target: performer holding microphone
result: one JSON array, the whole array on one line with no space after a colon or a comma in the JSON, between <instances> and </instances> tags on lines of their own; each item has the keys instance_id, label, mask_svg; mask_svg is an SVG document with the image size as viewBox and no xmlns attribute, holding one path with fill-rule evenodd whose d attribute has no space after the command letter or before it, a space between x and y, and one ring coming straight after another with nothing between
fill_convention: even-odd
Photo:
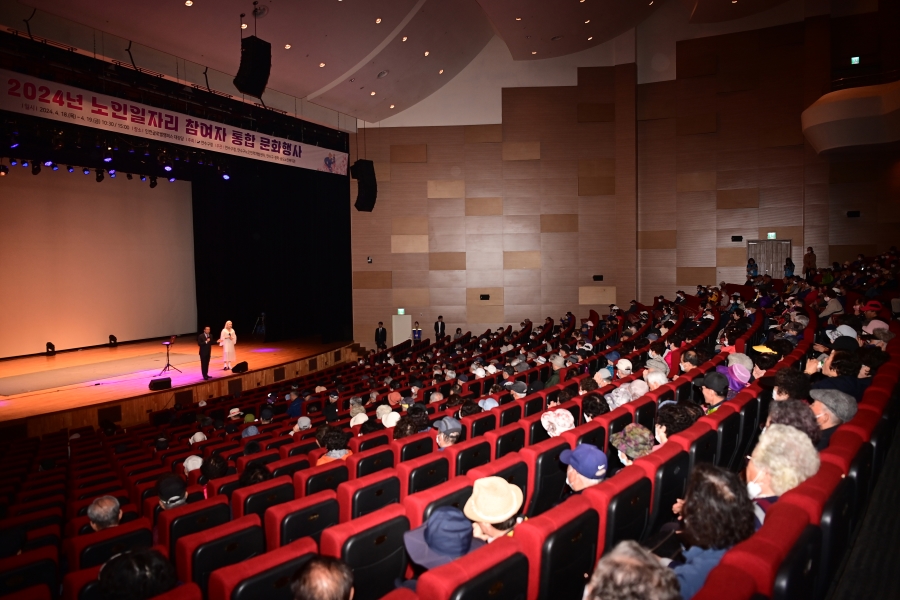
<instances>
[{"instance_id":1,"label":"performer holding microphone","mask_svg":"<svg viewBox=\"0 0 900 600\"><path fill-rule=\"evenodd\" d=\"M201 361L201 372L204 380L210 379L208 372L209 365L211 357L211 344L210 327L206 326L203 331L198 337L199 354Z\"/></svg>"},{"instance_id":2,"label":"performer holding microphone","mask_svg":"<svg viewBox=\"0 0 900 600\"><path fill-rule=\"evenodd\" d=\"M225 322L225 326L222 331L218 343L223 349L223 360L224 366L223 370L230 370L233 362L236 360L236 356L234 348L237 340L235 331L232 327L232 323L230 320Z\"/></svg>"}]
</instances>

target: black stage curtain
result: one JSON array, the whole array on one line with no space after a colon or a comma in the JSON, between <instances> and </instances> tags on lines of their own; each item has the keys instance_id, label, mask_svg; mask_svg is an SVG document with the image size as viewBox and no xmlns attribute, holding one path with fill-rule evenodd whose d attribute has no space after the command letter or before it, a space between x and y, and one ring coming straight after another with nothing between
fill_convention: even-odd
<instances>
[{"instance_id":1,"label":"black stage curtain","mask_svg":"<svg viewBox=\"0 0 900 600\"><path fill-rule=\"evenodd\" d=\"M196 290L199 327L209 325L216 336L227 320L232 320L239 339L250 334L259 315L266 312L267 342L320 334L324 342L352 339L352 276L351 271L349 177L243 159L229 159L230 181L224 181L214 168L192 176Z\"/></svg>"}]
</instances>

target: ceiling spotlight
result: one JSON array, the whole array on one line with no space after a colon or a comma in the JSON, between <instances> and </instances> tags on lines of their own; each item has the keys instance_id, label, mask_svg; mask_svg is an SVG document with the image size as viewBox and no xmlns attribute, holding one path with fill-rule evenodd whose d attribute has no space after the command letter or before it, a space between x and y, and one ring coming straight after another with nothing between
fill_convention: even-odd
<instances>
[{"instance_id":1,"label":"ceiling spotlight","mask_svg":"<svg viewBox=\"0 0 900 600\"><path fill-rule=\"evenodd\" d=\"M127 180L133 180L133 177L131 173L127 173L126 176Z\"/></svg>"},{"instance_id":2,"label":"ceiling spotlight","mask_svg":"<svg viewBox=\"0 0 900 600\"><path fill-rule=\"evenodd\" d=\"M241 26L241 28L242 30L247 29L248 25L246 23L242 23Z\"/></svg>"},{"instance_id":3,"label":"ceiling spotlight","mask_svg":"<svg viewBox=\"0 0 900 600\"><path fill-rule=\"evenodd\" d=\"M193 1L191 0L186 0L184 5L189 7L193 5Z\"/></svg>"},{"instance_id":4,"label":"ceiling spotlight","mask_svg":"<svg viewBox=\"0 0 900 600\"><path fill-rule=\"evenodd\" d=\"M587 20L586 19L584 23L586 24L590 23L590 19Z\"/></svg>"},{"instance_id":5,"label":"ceiling spotlight","mask_svg":"<svg viewBox=\"0 0 900 600\"><path fill-rule=\"evenodd\" d=\"M392 104L390 105L390 109L392 109L396 106L393 104Z\"/></svg>"},{"instance_id":6,"label":"ceiling spotlight","mask_svg":"<svg viewBox=\"0 0 900 600\"><path fill-rule=\"evenodd\" d=\"M291 45L289 44L285 44L284 48L289 50L290 48L291 50Z\"/></svg>"},{"instance_id":7,"label":"ceiling spotlight","mask_svg":"<svg viewBox=\"0 0 900 600\"><path fill-rule=\"evenodd\" d=\"M89 175L90 173L90 169L86 168L83 168L83 174L85 175Z\"/></svg>"},{"instance_id":8,"label":"ceiling spotlight","mask_svg":"<svg viewBox=\"0 0 900 600\"><path fill-rule=\"evenodd\" d=\"M377 92L373 91L371 92L370 93L371 97L372 96L376 95L376 93Z\"/></svg>"},{"instance_id":9,"label":"ceiling spotlight","mask_svg":"<svg viewBox=\"0 0 900 600\"><path fill-rule=\"evenodd\" d=\"M0 177L4 177L8 175L9 169L6 165L0 165Z\"/></svg>"},{"instance_id":10,"label":"ceiling spotlight","mask_svg":"<svg viewBox=\"0 0 900 600\"><path fill-rule=\"evenodd\" d=\"M33 163L31 171L33 176L34 175L38 175L41 171L41 166L38 162L34 162L36 163Z\"/></svg>"},{"instance_id":11,"label":"ceiling spotlight","mask_svg":"<svg viewBox=\"0 0 900 600\"><path fill-rule=\"evenodd\" d=\"M520 21L522 20L521 17L516 17L515 19L516 21Z\"/></svg>"},{"instance_id":12,"label":"ceiling spotlight","mask_svg":"<svg viewBox=\"0 0 900 600\"><path fill-rule=\"evenodd\" d=\"M47 160L43 162L43 165L48 167L52 166L53 162L51 160Z\"/></svg>"},{"instance_id":13,"label":"ceiling spotlight","mask_svg":"<svg viewBox=\"0 0 900 600\"><path fill-rule=\"evenodd\" d=\"M149 187L152 189L156 187L157 185L157 180L156 176L150 176L150 180Z\"/></svg>"},{"instance_id":14,"label":"ceiling spotlight","mask_svg":"<svg viewBox=\"0 0 900 600\"><path fill-rule=\"evenodd\" d=\"M140 175L140 180L141 182L145 182L147 179L148 178L144 175Z\"/></svg>"},{"instance_id":15,"label":"ceiling spotlight","mask_svg":"<svg viewBox=\"0 0 900 600\"><path fill-rule=\"evenodd\" d=\"M532 51L531 53L532 55L536 55L537 53L536 51Z\"/></svg>"},{"instance_id":16,"label":"ceiling spotlight","mask_svg":"<svg viewBox=\"0 0 900 600\"><path fill-rule=\"evenodd\" d=\"M230 175L227 171L227 169L221 166L220 166L218 170L220 175L222 179L226 181L230 180Z\"/></svg>"},{"instance_id":17,"label":"ceiling spotlight","mask_svg":"<svg viewBox=\"0 0 900 600\"><path fill-rule=\"evenodd\" d=\"M587 41L590 41L594 38L591 36L590 35L587 39L589 40Z\"/></svg>"},{"instance_id":18,"label":"ceiling spotlight","mask_svg":"<svg viewBox=\"0 0 900 600\"><path fill-rule=\"evenodd\" d=\"M380 18L376 18L376 21L375 19L376 24L380 24L382 21L382 19Z\"/></svg>"},{"instance_id":19,"label":"ceiling spotlight","mask_svg":"<svg viewBox=\"0 0 900 600\"><path fill-rule=\"evenodd\" d=\"M59 168L58 164L54 163L52 163L51 167L53 171L58 171L59 169Z\"/></svg>"},{"instance_id":20,"label":"ceiling spotlight","mask_svg":"<svg viewBox=\"0 0 900 600\"><path fill-rule=\"evenodd\" d=\"M97 183L99 183L103 181L104 177L104 171L105 170L97 168L99 169L96 169L96 175L95 179Z\"/></svg>"},{"instance_id":21,"label":"ceiling spotlight","mask_svg":"<svg viewBox=\"0 0 900 600\"><path fill-rule=\"evenodd\" d=\"M320 68L324 68L326 65L327 64L323 62L322 61L319 65Z\"/></svg>"},{"instance_id":22,"label":"ceiling spotlight","mask_svg":"<svg viewBox=\"0 0 900 600\"><path fill-rule=\"evenodd\" d=\"M18 164L18 160L14 158L10 158L10 163L12 166L16 166Z\"/></svg>"},{"instance_id":23,"label":"ceiling spotlight","mask_svg":"<svg viewBox=\"0 0 900 600\"><path fill-rule=\"evenodd\" d=\"M66 172L73 173L74 171L74 167L72 166L67 166L66 170L68 171Z\"/></svg>"},{"instance_id":24,"label":"ceiling spotlight","mask_svg":"<svg viewBox=\"0 0 900 600\"><path fill-rule=\"evenodd\" d=\"M426 57L429 55L429 51L425 51L424 53L424 57L425 55Z\"/></svg>"},{"instance_id":25,"label":"ceiling spotlight","mask_svg":"<svg viewBox=\"0 0 900 600\"><path fill-rule=\"evenodd\" d=\"M402 42L403 42L407 41L408 37L409 36L403 36L402 38Z\"/></svg>"}]
</instances>

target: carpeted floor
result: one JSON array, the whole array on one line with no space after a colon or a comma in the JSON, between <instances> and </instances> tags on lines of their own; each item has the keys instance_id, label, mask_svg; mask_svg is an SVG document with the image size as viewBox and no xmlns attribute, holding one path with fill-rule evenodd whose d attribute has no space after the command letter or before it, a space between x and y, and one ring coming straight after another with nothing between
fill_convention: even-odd
<instances>
[{"instance_id":1,"label":"carpeted floor","mask_svg":"<svg viewBox=\"0 0 900 600\"><path fill-rule=\"evenodd\" d=\"M160 370L165 366L166 354L162 352L128 358L51 370L0 378L0 396L7 396L67 386L85 382L116 377L149 370ZM172 353L170 357L171 364L176 366L192 362L199 362L198 355Z\"/></svg>"},{"instance_id":2,"label":"carpeted floor","mask_svg":"<svg viewBox=\"0 0 900 600\"><path fill-rule=\"evenodd\" d=\"M858 534L830 595L830 600L897 600L900 595L900 510L900 440L897 436L900 431L900 427L894 434L893 441L869 503L867 512L859 528Z\"/></svg>"}]
</instances>

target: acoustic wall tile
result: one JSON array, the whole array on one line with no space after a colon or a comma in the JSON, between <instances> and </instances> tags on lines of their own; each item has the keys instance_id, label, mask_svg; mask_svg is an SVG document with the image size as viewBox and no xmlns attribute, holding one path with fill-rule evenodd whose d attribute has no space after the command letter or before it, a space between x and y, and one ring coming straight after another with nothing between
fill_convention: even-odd
<instances>
[{"instance_id":1,"label":"acoustic wall tile","mask_svg":"<svg viewBox=\"0 0 900 600\"><path fill-rule=\"evenodd\" d=\"M677 117L676 134L681 136L710 133L714 133L718 130L717 123L717 117L716 113L708 113L699 115L681 116Z\"/></svg>"},{"instance_id":2,"label":"acoustic wall tile","mask_svg":"<svg viewBox=\"0 0 900 600\"><path fill-rule=\"evenodd\" d=\"M499 270L503 268L503 251L474 251L467 249L467 270Z\"/></svg>"},{"instance_id":3,"label":"acoustic wall tile","mask_svg":"<svg viewBox=\"0 0 900 600\"><path fill-rule=\"evenodd\" d=\"M478 216L499 215L503 214L503 197L485 197L481 198L465 198L465 212L466 216Z\"/></svg>"},{"instance_id":4,"label":"acoustic wall tile","mask_svg":"<svg viewBox=\"0 0 900 600\"><path fill-rule=\"evenodd\" d=\"M541 214L541 206L542 202L540 196L522 197L517 197L505 196L503 199L503 207L504 215L531 215L536 217Z\"/></svg>"},{"instance_id":5,"label":"acoustic wall tile","mask_svg":"<svg viewBox=\"0 0 900 600\"><path fill-rule=\"evenodd\" d=\"M465 216L466 228L466 234L501 234L503 230L502 216Z\"/></svg>"},{"instance_id":6,"label":"acoustic wall tile","mask_svg":"<svg viewBox=\"0 0 900 600\"><path fill-rule=\"evenodd\" d=\"M464 126L465 143L469 144L476 143L485 143L502 142L502 124L496 124L494 125L472 125Z\"/></svg>"},{"instance_id":7,"label":"acoustic wall tile","mask_svg":"<svg viewBox=\"0 0 900 600\"><path fill-rule=\"evenodd\" d=\"M524 233L508 234L504 233L503 238L503 251L534 251L539 252L541 249L541 237L539 233Z\"/></svg>"},{"instance_id":8,"label":"acoustic wall tile","mask_svg":"<svg viewBox=\"0 0 900 600\"><path fill-rule=\"evenodd\" d=\"M717 283L716 278L716 267L676 267L676 285L686 287L700 285L714 285Z\"/></svg>"},{"instance_id":9,"label":"acoustic wall tile","mask_svg":"<svg viewBox=\"0 0 900 600\"><path fill-rule=\"evenodd\" d=\"M611 103L578 103L577 108L577 120L580 123L593 122L611 122L615 121L615 104Z\"/></svg>"},{"instance_id":10,"label":"acoustic wall tile","mask_svg":"<svg viewBox=\"0 0 900 600\"><path fill-rule=\"evenodd\" d=\"M436 217L461 217L465 215L465 200L460 197L455 199L428 199L426 206L427 215L431 218Z\"/></svg>"},{"instance_id":11,"label":"acoustic wall tile","mask_svg":"<svg viewBox=\"0 0 900 600\"><path fill-rule=\"evenodd\" d=\"M759 206L759 188L752 188L750 189L743 189L721 190L717 190L717 208L722 209L754 208Z\"/></svg>"},{"instance_id":12,"label":"acoustic wall tile","mask_svg":"<svg viewBox=\"0 0 900 600\"><path fill-rule=\"evenodd\" d=\"M404 216L402 217L394 217L392 220L391 233L394 235L419 235L428 234L429 230L428 216Z\"/></svg>"},{"instance_id":13,"label":"acoustic wall tile","mask_svg":"<svg viewBox=\"0 0 900 600\"><path fill-rule=\"evenodd\" d=\"M525 305L534 304L541 296L541 289L538 279L532 276L531 283L535 285L519 287L504 287L504 304L508 306L511 305ZM535 317L528 317L533 319Z\"/></svg>"},{"instance_id":14,"label":"acoustic wall tile","mask_svg":"<svg viewBox=\"0 0 900 600\"><path fill-rule=\"evenodd\" d=\"M580 286L578 290L579 305L588 305L607 306L616 302L616 292L617 288L614 286Z\"/></svg>"},{"instance_id":15,"label":"acoustic wall tile","mask_svg":"<svg viewBox=\"0 0 900 600\"><path fill-rule=\"evenodd\" d=\"M392 297L394 306L404 307L413 306L423 307L431 305L429 288L394 288Z\"/></svg>"},{"instance_id":16,"label":"acoustic wall tile","mask_svg":"<svg viewBox=\"0 0 900 600\"><path fill-rule=\"evenodd\" d=\"M390 289L392 286L392 271L353 271L353 289Z\"/></svg>"},{"instance_id":17,"label":"acoustic wall tile","mask_svg":"<svg viewBox=\"0 0 900 600\"><path fill-rule=\"evenodd\" d=\"M457 271L465 269L466 261L466 252L431 252L429 255L429 269L433 271L440 270L446 270Z\"/></svg>"},{"instance_id":18,"label":"acoustic wall tile","mask_svg":"<svg viewBox=\"0 0 900 600\"><path fill-rule=\"evenodd\" d=\"M429 252L465 252L466 249L465 236L457 234L452 234L448 235L429 235Z\"/></svg>"},{"instance_id":19,"label":"acoustic wall tile","mask_svg":"<svg viewBox=\"0 0 900 600\"><path fill-rule=\"evenodd\" d=\"M675 104L671 100L676 92L675 81L664 81L638 85L636 90L637 94L637 119L640 121L675 118Z\"/></svg>"},{"instance_id":20,"label":"acoustic wall tile","mask_svg":"<svg viewBox=\"0 0 900 600\"><path fill-rule=\"evenodd\" d=\"M500 305L467 305L466 310L468 323L473 324L486 324L493 326L504 322L504 306ZM483 327L478 329L485 329Z\"/></svg>"},{"instance_id":21,"label":"acoustic wall tile","mask_svg":"<svg viewBox=\"0 0 900 600\"><path fill-rule=\"evenodd\" d=\"M407 271L399 270L393 272L393 279L392 284L394 288L420 288L427 285L429 271L425 270L409 270Z\"/></svg>"},{"instance_id":22,"label":"acoustic wall tile","mask_svg":"<svg viewBox=\"0 0 900 600\"><path fill-rule=\"evenodd\" d=\"M504 285L504 271L501 268L497 269L471 269L466 272L466 287L499 287Z\"/></svg>"},{"instance_id":23,"label":"acoustic wall tile","mask_svg":"<svg viewBox=\"0 0 900 600\"><path fill-rule=\"evenodd\" d=\"M733 248L716 248L716 267L738 267L747 264L747 251L745 247L735 247Z\"/></svg>"},{"instance_id":24,"label":"acoustic wall tile","mask_svg":"<svg viewBox=\"0 0 900 600\"><path fill-rule=\"evenodd\" d=\"M428 287L434 290L437 288L457 288L465 291L466 283L466 272L463 268L459 270L433 270L428 272Z\"/></svg>"},{"instance_id":25,"label":"acoustic wall tile","mask_svg":"<svg viewBox=\"0 0 900 600\"><path fill-rule=\"evenodd\" d=\"M616 180L614 176L609 177L578 177L578 196L590 196L613 195L616 193Z\"/></svg>"},{"instance_id":26,"label":"acoustic wall tile","mask_svg":"<svg viewBox=\"0 0 900 600\"><path fill-rule=\"evenodd\" d=\"M715 190L717 182L717 173L714 171L678 173L676 177L676 192L693 192Z\"/></svg>"},{"instance_id":27,"label":"acoustic wall tile","mask_svg":"<svg viewBox=\"0 0 900 600\"><path fill-rule=\"evenodd\" d=\"M506 161L521 160L537 160L541 158L540 145L540 141L519 141L511 142L503 142L502 151L502 159Z\"/></svg>"},{"instance_id":28,"label":"acoustic wall tile","mask_svg":"<svg viewBox=\"0 0 900 600\"><path fill-rule=\"evenodd\" d=\"M541 252L537 251L503 251L503 269L541 269L542 261Z\"/></svg>"},{"instance_id":29,"label":"acoustic wall tile","mask_svg":"<svg viewBox=\"0 0 900 600\"><path fill-rule=\"evenodd\" d=\"M637 231L638 241L637 249L672 249L676 248L676 230L649 231Z\"/></svg>"},{"instance_id":30,"label":"acoustic wall tile","mask_svg":"<svg viewBox=\"0 0 900 600\"><path fill-rule=\"evenodd\" d=\"M423 163L427 162L427 150L425 144L417 144L415 145L392 145L390 148L390 157L391 163Z\"/></svg>"},{"instance_id":31,"label":"acoustic wall tile","mask_svg":"<svg viewBox=\"0 0 900 600\"><path fill-rule=\"evenodd\" d=\"M429 180L427 183L427 198L466 198L466 182L463 180Z\"/></svg>"},{"instance_id":32,"label":"acoustic wall tile","mask_svg":"<svg viewBox=\"0 0 900 600\"><path fill-rule=\"evenodd\" d=\"M391 235L391 252L395 254L402 253L429 253L429 235Z\"/></svg>"},{"instance_id":33,"label":"acoustic wall tile","mask_svg":"<svg viewBox=\"0 0 900 600\"><path fill-rule=\"evenodd\" d=\"M481 287L479 288L466 288L466 304L470 306L472 305L485 306L492 305L490 306L504 305L504 287ZM482 301L481 296L488 296L488 299Z\"/></svg>"},{"instance_id":34,"label":"acoustic wall tile","mask_svg":"<svg viewBox=\"0 0 900 600\"><path fill-rule=\"evenodd\" d=\"M542 214L540 217L541 233L577 232L579 224L578 221L578 214Z\"/></svg>"},{"instance_id":35,"label":"acoustic wall tile","mask_svg":"<svg viewBox=\"0 0 900 600\"><path fill-rule=\"evenodd\" d=\"M532 215L507 215L503 217L503 234L521 234L540 233L541 229L541 219L539 215L536 214Z\"/></svg>"}]
</instances>

